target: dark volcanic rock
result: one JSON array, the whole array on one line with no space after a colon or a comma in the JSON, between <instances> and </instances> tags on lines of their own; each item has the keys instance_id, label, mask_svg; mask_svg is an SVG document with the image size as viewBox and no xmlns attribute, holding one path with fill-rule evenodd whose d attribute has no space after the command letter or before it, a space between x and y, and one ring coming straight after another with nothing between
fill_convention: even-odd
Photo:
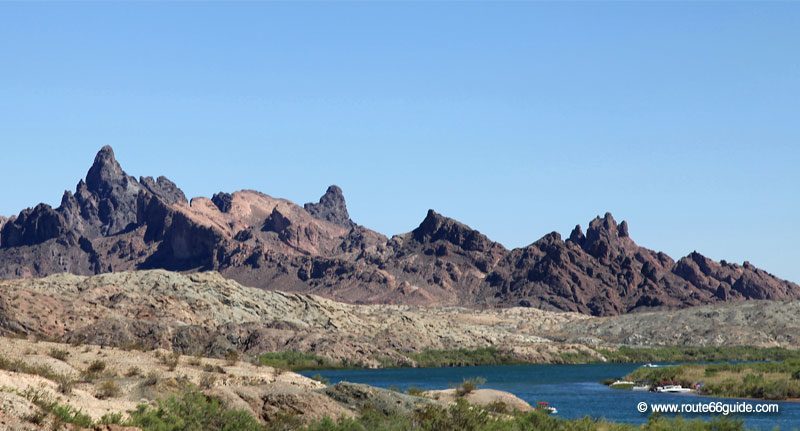
<instances>
[{"instance_id":1,"label":"dark volcanic rock","mask_svg":"<svg viewBox=\"0 0 800 431\"><path fill-rule=\"evenodd\" d=\"M91 168L87 173L84 191L79 185L79 192L75 195L82 207L90 206L97 211L91 215L98 218L100 226L100 232L104 235L113 235L126 229L136 221L137 208L136 204L138 192L143 188L135 179L124 172L115 158L113 150L110 146L105 146L99 151Z\"/></svg>"},{"instance_id":2,"label":"dark volcanic rock","mask_svg":"<svg viewBox=\"0 0 800 431\"><path fill-rule=\"evenodd\" d=\"M317 218L323 220L345 227L353 227L354 224L350 218L346 205L344 196L341 189L335 185L330 185L318 203L305 203L304 208L308 213Z\"/></svg>"},{"instance_id":3,"label":"dark volcanic rock","mask_svg":"<svg viewBox=\"0 0 800 431\"><path fill-rule=\"evenodd\" d=\"M467 250L486 251L495 244L484 235L478 231L470 228L464 224L443 216L430 209L420 226L412 231L412 235L413 239L419 242L433 242L442 240Z\"/></svg>"},{"instance_id":4,"label":"dark volcanic rock","mask_svg":"<svg viewBox=\"0 0 800 431\"><path fill-rule=\"evenodd\" d=\"M27 209L21 212L15 219L11 220L4 224L0 235L0 239L2 247L12 247L37 244L59 236L67 231L64 220L58 212L48 205L44 204L40 204L32 209Z\"/></svg>"},{"instance_id":5,"label":"dark volcanic rock","mask_svg":"<svg viewBox=\"0 0 800 431\"><path fill-rule=\"evenodd\" d=\"M0 220L0 278L39 276L63 272L83 274L150 268L190 271L216 270L247 285L279 290L311 292L346 302L493 307L521 306L574 311L597 315L611 315L657 307L676 308L726 301L757 299L800 299L800 287L746 263L742 265L714 261L695 252L675 262L668 255L639 246L631 238L627 221L618 224L610 212L591 221L585 232L577 225L566 241L556 231L525 247L508 250L471 227L430 210L416 229L389 239L351 221L340 188L331 185L318 203L309 203L303 207L253 191L215 194L211 199L197 198L187 204L185 194L165 177L135 179L123 171L109 146L102 149L74 192L65 192L58 209L42 204L5 221ZM172 341L189 346L193 336L224 349L226 345L217 335L188 332L160 335L177 337ZM107 332L122 331L137 339L147 326L123 328L109 321Z\"/></svg>"},{"instance_id":6,"label":"dark volcanic rock","mask_svg":"<svg viewBox=\"0 0 800 431\"><path fill-rule=\"evenodd\" d=\"M224 192L220 192L213 195L211 200L218 209L222 212L226 213L231 210L232 204L232 195Z\"/></svg>"},{"instance_id":7,"label":"dark volcanic rock","mask_svg":"<svg viewBox=\"0 0 800 431\"><path fill-rule=\"evenodd\" d=\"M186 197L182 190L175 185L172 181L163 176L159 176L156 181L151 177L140 177L140 184L151 193L157 196L170 205L178 203L186 203L188 202Z\"/></svg>"}]
</instances>

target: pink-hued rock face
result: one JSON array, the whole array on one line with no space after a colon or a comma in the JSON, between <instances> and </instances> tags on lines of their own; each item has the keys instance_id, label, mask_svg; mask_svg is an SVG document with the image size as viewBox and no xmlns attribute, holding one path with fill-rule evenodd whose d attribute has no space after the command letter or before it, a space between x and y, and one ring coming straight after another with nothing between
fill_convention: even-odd
<instances>
[{"instance_id":1,"label":"pink-hued rock face","mask_svg":"<svg viewBox=\"0 0 800 431\"><path fill-rule=\"evenodd\" d=\"M182 191L166 177L136 179L124 172L110 147L102 148L84 179L79 182L74 193L66 192L58 209L41 203L0 224L0 278L39 276L64 272L85 275L139 269L163 269L185 271L216 270L247 285L269 289L309 292L347 302L486 307L528 306L598 315L611 315L656 307L675 308L735 300L800 298L800 287L752 266L717 263L695 252L675 262L667 255L638 246L631 237L627 221L618 224L610 213L592 220L585 232L577 225L566 241L554 232L527 246L510 251L468 226L430 210L416 230L389 238L351 221L341 188L331 185L317 203L299 204L247 190L187 200Z\"/></svg>"}]
</instances>

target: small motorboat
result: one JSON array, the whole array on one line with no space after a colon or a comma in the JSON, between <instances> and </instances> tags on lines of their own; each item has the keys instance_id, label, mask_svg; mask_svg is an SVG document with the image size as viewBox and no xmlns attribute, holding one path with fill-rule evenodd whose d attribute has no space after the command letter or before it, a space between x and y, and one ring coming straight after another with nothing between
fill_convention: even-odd
<instances>
[{"instance_id":1,"label":"small motorboat","mask_svg":"<svg viewBox=\"0 0 800 431\"><path fill-rule=\"evenodd\" d=\"M658 368L662 366L660 365L659 365L651 363L646 363L648 364L643 365L643 367L648 368Z\"/></svg>"},{"instance_id":2,"label":"small motorboat","mask_svg":"<svg viewBox=\"0 0 800 431\"><path fill-rule=\"evenodd\" d=\"M652 388L648 385L634 385L631 389L631 390L636 391L648 391Z\"/></svg>"},{"instance_id":3,"label":"small motorboat","mask_svg":"<svg viewBox=\"0 0 800 431\"><path fill-rule=\"evenodd\" d=\"M694 391L689 388L684 388L679 385L663 385L665 386L660 386L656 388L656 392L667 393L688 393Z\"/></svg>"},{"instance_id":4,"label":"small motorboat","mask_svg":"<svg viewBox=\"0 0 800 431\"><path fill-rule=\"evenodd\" d=\"M549 403L545 402L538 402L536 408L549 414L557 414L558 412L556 408L549 405Z\"/></svg>"}]
</instances>

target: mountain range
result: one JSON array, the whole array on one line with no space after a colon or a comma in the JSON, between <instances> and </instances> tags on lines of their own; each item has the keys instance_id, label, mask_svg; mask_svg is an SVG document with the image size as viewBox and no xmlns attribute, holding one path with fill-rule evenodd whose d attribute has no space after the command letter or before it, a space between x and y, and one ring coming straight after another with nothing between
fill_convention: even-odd
<instances>
[{"instance_id":1,"label":"mountain range","mask_svg":"<svg viewBox=\"0 0 800 431\"><path fill-rule=\"evenodd\" d=\"M331 185L318 202L301 205L252 190L188 199L177 185L165 177L132 177L123 170L108 145L98 152L90 169L73 192L66 191L57 209L42 203L9 218L0 218L0 278L27 278L66 272L81 275L144 269L160 269L189 272L214 270L245 285L273 290L312 293L348 303L376 303L473 307L477 308L525 306L598 315L612 315L657 308L677 308L721 302L754 299L800 299L800 287L747 263L717 262L695 252L676 261L664 253L638 246L631 238L627 221L618 222L609 213L591 220L585 231L578 225L565 240L555 231L527 246L510 250L464 224L429 209L420 225L408 233L387 237L352 221L341 188Z\"/></svg>"}]
</instances>

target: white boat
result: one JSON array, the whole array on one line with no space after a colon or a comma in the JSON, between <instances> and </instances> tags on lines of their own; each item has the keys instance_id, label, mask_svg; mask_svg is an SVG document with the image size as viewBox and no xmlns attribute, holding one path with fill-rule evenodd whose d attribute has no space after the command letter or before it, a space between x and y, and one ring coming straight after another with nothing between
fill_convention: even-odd
<instances>
[{"instance_id":1,"label":"white boat","mask_svg":"<svg viewBox=\"0 0 800 431\"><path fill-rule=\"evenodd\" d=\"M618 380L614 382L609 385L613 387L616 386L628 386L632 387L636 384L634 382L621 380Z\"/></svg>"},{"instance_id":2,"label":"white boat","mask_svg":"<svg viewBox=\"0 0 800 431\"><path fill-rule=\"evenodd\" d=\"M660 365L650 363L646 363L648 364L643 365L643 367L648 368L658 368L662 366Z\"/></svg>"},{"instance_id":3,"label":"white boat","mask_svg":"<svg viewBox=\"0 0 800 431\"><path fill-rule=\"evenodd\" d=\"M648 385L634 385L631 389L631 390L636 391L648 391L650 390L650 386Z\"/></svg>"},{"instance_id":4,"label":"white boat","mask_svg":"<svg viewBox=\"0 0 800 431\"><path fill-rule=\"evenodd\" d=\"M684 388L679 385L666 385L664 386L660 386L656 388L656 392L667 393L688 393L694 391L689 388Z\"/></svg>"}]
</instances>

